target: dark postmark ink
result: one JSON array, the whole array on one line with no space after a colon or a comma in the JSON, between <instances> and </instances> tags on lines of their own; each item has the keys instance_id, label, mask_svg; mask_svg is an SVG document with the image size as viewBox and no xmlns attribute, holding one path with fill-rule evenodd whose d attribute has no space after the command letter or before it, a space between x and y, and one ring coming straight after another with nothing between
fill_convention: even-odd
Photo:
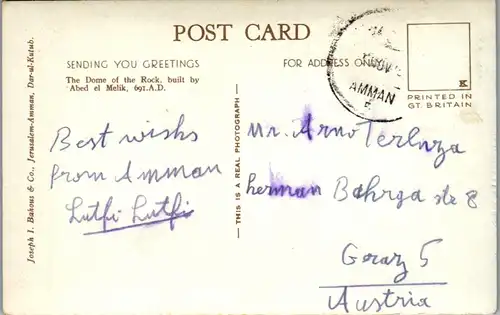
<instances>
[{"instance_id":1,"label":"dark postmark ink","mask_svg":"<svg viewBox=\"0 0 500 315\"><path fill-rule=\"evenodd\" d=\"M330 48L327 60L327 77L333 94L346 110L360 118L376 122L392 122L402 119L401 112L401 105L404 100L401 89L404 83L403 69L398 66L404 63L405 53L404 37L401 33L406 29L393 10L386 8L370 10L353 16L348 20L339 20L335 25L332 34L333 39ZM350 61L347 67L336 67L336 59L348 57Z\"/></svg>"}]
</instances>

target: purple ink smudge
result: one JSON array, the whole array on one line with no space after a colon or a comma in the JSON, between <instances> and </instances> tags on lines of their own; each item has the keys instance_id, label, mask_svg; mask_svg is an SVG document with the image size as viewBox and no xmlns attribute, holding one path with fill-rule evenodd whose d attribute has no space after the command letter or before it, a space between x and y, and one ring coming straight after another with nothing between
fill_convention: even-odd
<instances>
[{"instance_id":1,"label":"purple ink smudge","mask_svg":"<svg viewBox=\"0 0 500 315\"><path fill-rule=\"evenodd\" d=\"M304 108L303 114L301 120L301 131L305 133L306 133L307 137L310 142L312 142L313 138L312 134L313 130L311 126L311 123L313 119L312 116L312 112L310 104L306 104Z\"/></svg>"},{"instance_id":2,"label":"purple ink smudge","mask_svg":"<svg viewBox=\"0 0 500 315\"><path fill-rule=\"evenodd\" d=\"M290 185L286 184L283 178L280 173L274 173L269 165L270 179L270 191L274 190L277 194L269 193L269 197L284 197L284 193L288 189L283 189L284 187L288 188L289 196L295 198L300 199L304 199L311 195L321 195L321 186L314 184L309 185L304 185L293 187ZM279 190L283 193L278 194Z\"/></svg>"}]
</instances>

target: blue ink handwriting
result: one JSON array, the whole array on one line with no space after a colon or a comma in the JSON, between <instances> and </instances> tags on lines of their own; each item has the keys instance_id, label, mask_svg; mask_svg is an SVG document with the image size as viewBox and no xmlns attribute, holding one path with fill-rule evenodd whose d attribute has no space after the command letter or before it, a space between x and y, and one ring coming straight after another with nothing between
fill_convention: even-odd
<instances>
[{"instance_id":1,"label":"blue ink handwriting","mask_svg":"<svg viewBox=\"0 0 500 315\"><path fill-rule=\"evenodd\" d=\"M159 170L155 168L153 169L150 168L145 171L141 171L138 176L132 177L133 178L147 182L149 184L161 182L162 180L174 178L191 179L198 179L210 174L215 173L221 175L221 172L217 163L212 165L197 166L186 169L187 167L183 165L172 167L166 167ZM131 173L132 160L129 160L125 172L120 177L116 176L114 181L119 182L126 180L132 184Z\"/></svg>"},{"instance_id":2,"label":"blue ink handwriting","mask_svg":"<svg viewBox=\"0 0 500 315\"><path fill-rule=\"evenodd\" d=\"M393 283L400 283L406 279L409 273L408 265L402 255L396 252L387 255L373 252L366 252L359 250L358 246L350 242L343 249L341 255L341 260L343 264L347 266L365 264L371 266L377 266L386 267L393 266L399 269L399 271L393 279ZM419 257L423 263L420 266L421 268L426 267L429 263L429 258L424 253L428 246L432 244L439 244L444 240L440 238L438 239L434 239L424 243L420 248Z\"/></svg>"},{"instance_id":3,"label":"blue ink handwriting","mask_svg":"<svg viewBox=\"0 0 500 315\"><path fill-rule=\"evenodd\" d=\"M89 171L85 170L80 172L72 173L62 170L58 164L53 164L50 180L50 189L53 189L56 180L60 180L66 183L77 183L83 180L89 180L93 182L105 181L108 178L101 172L97 172Z\"/></svg>"},{"instance_id":4,"label":"blue ink handwriting","mask_svg":"<svg viewBox=\"0 0 500 315\"><path fill-rule=\"evenodd\" d=\"M358 312L368 312L372 313L376 312L380 312L386 309L397 308L432 308L428 300L429 298L425 296L421 297L414 297L412 291L407 291L407 293L398 293L392 290L391 287L414 286L442 286L447 285L447 282L418 282L420 283L374 284L348 285L332 286L321 286L320 288L336 289L338 288L342 289L342 292L336 303L332 301L332 296L330 295L328 299L328 306L329 310L335 310L341 305L346 313L350 312L349 303L352 302L348 297L348 293L349 289L358 288L385 287L385 290L381 294L381 296L374 297L370 299L355 299L355 307Z\"/></svg>"},{"instance_id":5,"label":"blue ink handwriting","mask_svg":"<svg viewBox=\"0 0 500 315\"><path fill-rule=\"evenodd\" d=\"M248 179L246 191L247 194L256 195L262 195L266 194L270 196L288 197L302 199L306 198L309 196L321 196L321 187L315 184L299 186L292 186L285 183L282 176L278 173L274 174L271 169L270 171L269 185L259 186L253 186L253 182L255 181L256 177L256 173L250 173Z\"/></svg>"},{"instance_id":6,"label":"blue ink handwriting","mask_svg":"<svg viewBox=\"0 0 500 315\"><path fill-rule=\"evenodd\" d=\"M364 142L365 147L369 148L374 144L380 148L395 147L400 149L407 148L411 148L422 151L435 154L433 166L436 169L442 166L448 156L453 155L460 155L467 152L460 148L459 143L445 144L443 140L435 139L431 140L423 138L420 134L422 129L414 125L409 131L401 134L395 133L388 135L382 130L376 133L374 126L381 124L370 121L364 121L357 123L352 129L344 126L334 126L320 123L318 129L313 126L314 117L312 114L310 106L306 106L302 118L291 120L300 122L300 128L292 132L293 138L304 136L309 142L318 137L326 139L332 137L350 139L361 138ZM251 122L247 136L255 138L276 138L282 135L277 126L269 126L266 131L259 122ZM356 137L358 135L362 136Z\"/></svg>"},{"instance_id":7,"label":"blue ink handwriting","mask_svg":"<svg viewBox=\"0 0 500 315\"><path fill-rule=\"evenodd\" d=\"M263 130L262 124L257 122L258 123L256 123L251 122L249 128L249 132L248 130L247 136L249 136L255 138L259 137L263 138L264 137L268 138L271 137L275 138L279 136L281 134L274 126L270 126L266 134Z\"/></svg>"},{"instance_id":8,"label":"blue ink handwriting","mask_svg":"<svg viewBox=\"0 0 500 315\"><path fill-rule=\"evenodd\" d=\"M424 251L427 247L427 246L435 243L438 244L442 242L444 240L441 238L437 238L439 239L434 239L424 243L421 248L420 253L420 260L424 262L419 266L424 267L425 267L428 265L429 259L425 256L424 255Z\"/></svg>"},{"instance_id":9,"label":"blue ink handwriting","mask_svg":"<svg viewBox=\"0 0 500 315\"><path fill-rule=\"evenodd\" d=\"M467 152L460 149L458 143L452 144L448 146L444 145L442 140L432 140L432 141L423 139L417 140L416 138L420 131L420 127L413 127L408 133L407 135L402 135L394 134L390 136L386 136L383 132L379 132L376 142L379 147L386 147L391 146L399 148L409 147L417 149L421 151L437 153L437 155L434 161L434 168L439 168L444 162L448 153L457 154L463 154ZM364 125L368 125L365 143L367 148L371 146L373 133L372 128L373 122L370 121L366 121L356 124L360 126Z\"/></svg>"},{"instance_id":10,"label":"blue ink handwriting","mask_svg":"<svg viewBox=\"0 0 500 315\"><path fill-rule=\"evenodd\" d=\"M154 168L149 168L145 170L136 170L132 168L133 162L129 160L125 169L120 176L115 176L114 181L118 183L123 182L133 183L138 181L145 182L149 184L153 184L172 179L187 179L197 180L209 175L222 175L218 164L207 165L199 166L200 165L189 167L184 165L174 166L168 166L160 169ZM65 171L57 164L53 164L50 180L50 189L53 189L56 181L63 183L76 183L88 181L95 182L107 181L108 177L101 171L92 171L86 170L74 172Z\"/></svg>"},{"instance_id":11,"label":"blue ink handwriting","mask_svg":"<svg viewBox=\"0 0 500 315\"><path fill-rule=\"evenodd\" d=\"M422 203L427 201L421 189L414 189L410 191L388 189L381 187L381 177L378 175L373 175L366 184L350 185L348 177L344 176L337 177L333 198L340 202L353 198L368 203L370 202L375 203L381 201L392 201L396 202L396 209L400 209L410 201L417 203ZM448 184L442 191L434 196L435 205L454 206L458 204L458 200L450 193L451 187ZM470 190L465 193L467 200L467 205L471 208L477 208L477 204L475 200L479 193L475 190Z\"/></svg>"},{"instance_id":12,"label":"blue ink handwriting","mask_svg":"<svg viewBox=\"0 0 500 315\"><path fill-rule=\"evenodd\" d=\"M69 224L83 224L95 222L100 222L100 229L96 231L83 233L89 235L109 233L123 230L133 228L143 227L161 223L169 223L170 230L173 231L175 227L175 221L182 218L189 218L194 211L193 209L187 210L181 210L181 207L189 206L189 201L185 201L183 206L182 194L179 191L172 200L168 195L153 205L148 204L147 198L141 194L136 196L133 206L131 207L132 213L132 217L125 225L119 226L114 226L120 221L122 213L122 209L112 209L114 199L111 195L103 206L99 201L91 205L83 206L84 202L83 198L78 196L74 197L71 203L65 206L66 210L70 212ZM113 225L111 228L109 222Z\"/></svg>"},{"instance_id":13,"label":"blue ink handwriting","mask_svg":"<svg viewBox=\"0 0 500 315\"><path fill-rule=\"evenodd\" d=\"M366 188L361 183L352 190L352 197L363 200L365 202L377 202L381 200L386 200L397 201L396 208L399 209L403 206L405 201L409 200L420 203L424 202L425 200L421 195L420 189L415 190L410 193L407 193L402 190L396 191L379 188L380 180L380 175L374 175L367 183ZM337 184L334 193L334 198L338 201L343 201L347 199L350 194L347 190L349 186L349 181L346 176L342 176L337 179Z\"/></svg>"},{"instance_id":14,"label":"blue ink handwriting","mask_svg":"<svg viewBox=\"0 0 500 315\"><path fill-rule=\"evenodd\" d=\"M181 114L177 121L177 125L173 128L161 128L158 130L153 127L148 127L147 130L136 133L124 133L117 142L119 144L126 143L130 144L135 143L143 143L145 140L158 138L164 140L170 139L174 140L196 142L198 139L198 134L196 131L192 130L186 133L182 129L185 119L185 115ZM59 128L50 148L50 152L56 151L64 151L71 147L75 147L79 149L87 148L91 150L102 149L106 148L108 144L108 140L115 132L111 130L111 123L107 122L103 131L99 133L97 138L92 137L85 139L70 142L70 137L72 134L72 129L68 126L64 126Z\"/></svg>"},{"instance_id":15,"label":"blue ink handwriting","mask_svg":"<svg viewBox=\"0 0 500 315\"><path fill-rule=\"evenodd\" d=\"M362 260L358 263L366 264L375 265L373 266L382 265L389 266L393 265L401 269L399 273L393 278L394 284L405 280L409 272L407 268L407 265L401 254L395 252L391 255L382 255L374 253L369 252L362 255ZM356 245L352 243L348 243L344 248L342 252L342 263L345 265L353 265L357 263L360 255L356 254L358 249ZM350 255L353 254L354 256Z\"/></svg>"}]
</instances>

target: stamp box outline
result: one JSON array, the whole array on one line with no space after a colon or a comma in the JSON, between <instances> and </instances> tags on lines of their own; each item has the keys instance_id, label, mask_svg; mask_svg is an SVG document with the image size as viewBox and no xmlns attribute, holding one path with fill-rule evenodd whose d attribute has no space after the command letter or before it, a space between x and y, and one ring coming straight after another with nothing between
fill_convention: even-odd
<instances>
[{"instance_id":1,"label":"stamp box outline","mask_svg":"<svg viewBox=\"0 0 500 315\"><path fill-rule=\"evenodd\" d=\"M430 22L428 23L407 23L407 37L406 35L407 43L407 88L408 92L423 92L430 91L428 92L437 91L471 91L472 89L471 61L471 22ZM414 89L415 90L410 89L410 72L409 68L410 62L409 53L410 53L409 49L410 43L409 36L409 32L410 26L419 25L456 25L456 24L460 25L464 25L464 24L468 26L468 40L469 66L468 64L469 72L469 79L468 77L469 84L469 88L457 89L424 89L426 90Z\"/></svg>"}]
</instances>

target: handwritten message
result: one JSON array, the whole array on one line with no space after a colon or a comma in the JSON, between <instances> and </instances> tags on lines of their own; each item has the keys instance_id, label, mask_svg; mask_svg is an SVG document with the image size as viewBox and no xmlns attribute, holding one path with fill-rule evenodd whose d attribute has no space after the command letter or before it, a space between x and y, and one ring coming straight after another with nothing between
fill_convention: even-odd
<instances>
[{"instance_id":1,"label":"handwritten message","mask_svg":"<svg viewBox=\"0 0 500 315\"><path fill-rule=\"evenodd\" d=\"M142 193L130 198L127 207L116 205L115 196L110 196L104 200L95 200L91 197L73 196L65 206L68 213L68 223L73 224L89 224L94 223L93 227L98 229L85 232L84 235L91 235L107 233L164 223L168 223L170 231L175 230L177 220L190 218L195 212L188 199L180 190L158 198L149 197ZM70 169L64 169L57 163L53 163L50 176L50 191L66 185L75 185L81 182L98 183L102 182L123 183L129 184L144 183L151 185L177 180L200 180L207 176L218 176L223 175L218 163L192 166L180 165L164 165L156 167L142 167L132 160L123 158L123 170L118 174L111 174L105 170ZM160 126L138 131L115 130L112 122L106 123L103 128L92 136L82 139L75 137L71 126L63 126L58 129L49 148L49 152L69 152L73 150L85 150L89 151L110 150L115 146L145 146L152 141L163 141L167 147L170 140L188 144L197 142L200 137L196 130L183 127L186 120L185 114L181 114L171 126Z\"/></svg>"}]
</instances>

